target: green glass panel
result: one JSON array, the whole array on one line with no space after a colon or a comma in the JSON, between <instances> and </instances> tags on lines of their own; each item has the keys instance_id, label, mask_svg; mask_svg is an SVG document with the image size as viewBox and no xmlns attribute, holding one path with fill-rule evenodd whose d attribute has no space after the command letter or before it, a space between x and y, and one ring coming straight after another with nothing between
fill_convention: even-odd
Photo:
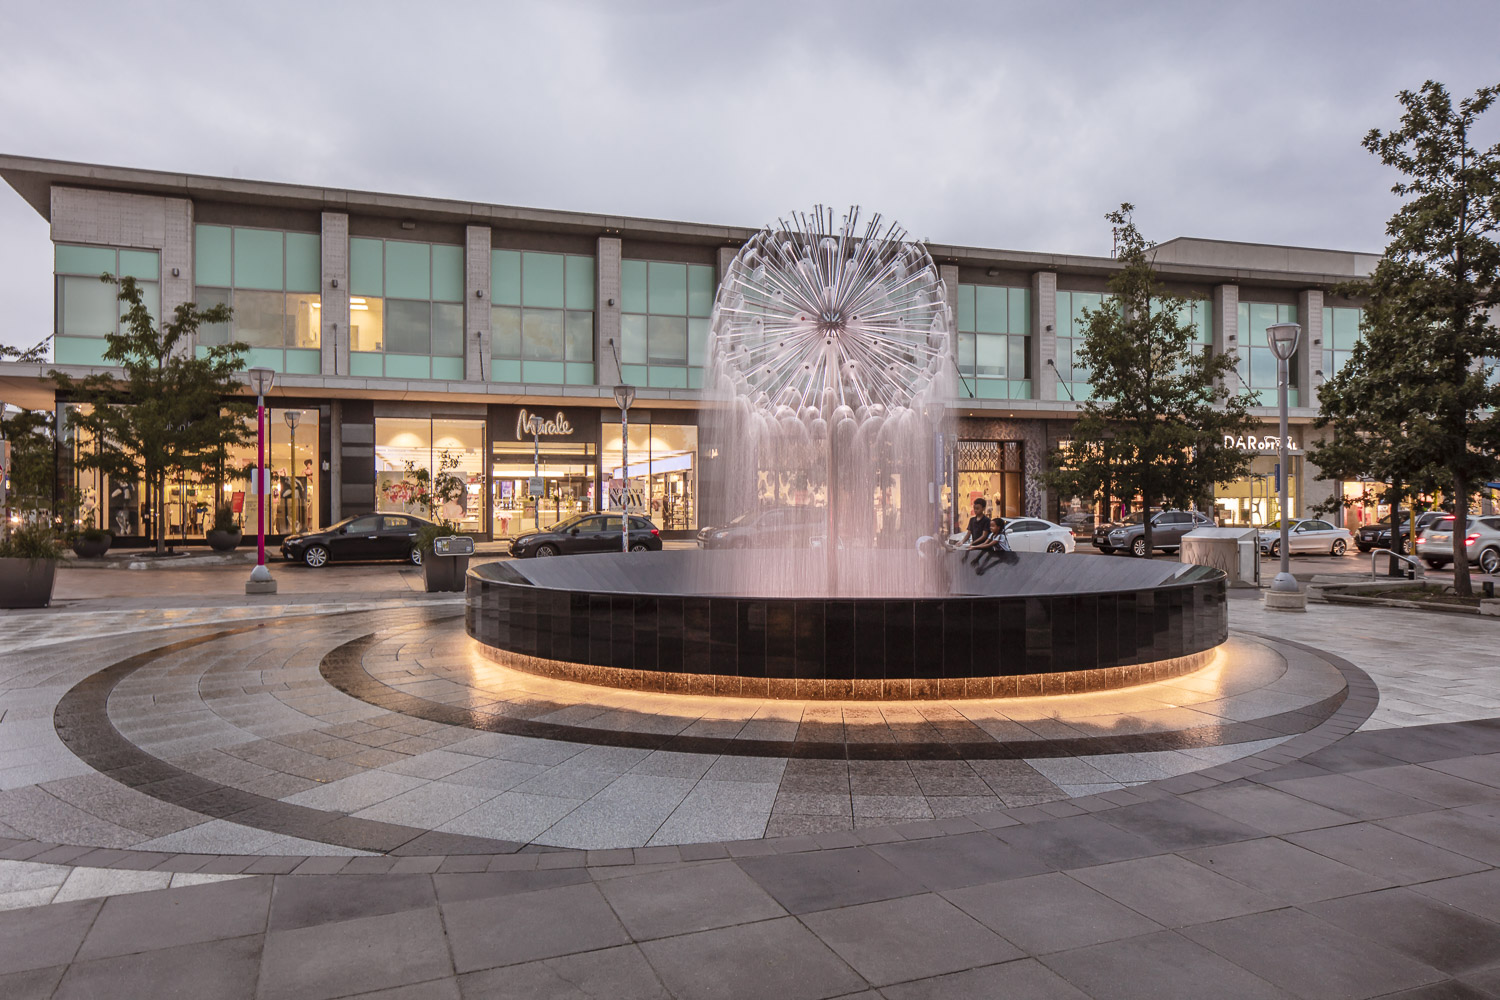
<instances>
[{"instance_id":1,"label":"green glass panel","mask_svg":"<svg viewBox=\"0 0 1500 1000\"><path fill-rule=\"evenodd\" d=\"M565 302L564 289L565 264L563 255L556 254L527 252L522 255L522 302L527 306L554 308L562 308Z\"/></svg>"},{"instance_id":2,"label":"green glass panel","mask_svg":"<svg viewBox=\"0 0 1500 1000\"><path fill-rule=\"evenodd\" d=\"M563 361L565 356L564 315L563 310L525 308L522 317L522 355L525 359L544 361Z\"/></svg>"},{"instance_id":3,"label":"green glass panel","mask_svg":"<svg viewBox=\"0 0 1500 1000\"><path fill-rule=\"evenodd\" d=\"M687 321L684 317L651 315L648 324L648 357L651 362L683 363L687 362Z\"/></svg>"},{"instance_id":4,"label":"green glass panel","mask_svg":"<svg viewBox=\"0 0 1500 1000\"><path fill-rule=\"evenodd\" d=\"M140 282L140 288L143 302L154 324L160 322L160 285L156 282Z\"/></svg>"},{"instance_id":5,"label":"green glass panel","mask_svg":"<svg viewBox=\"0 0 1500 1000\"><path fill-rule=\"evenodd\" d=\"M566 383L572 385L595 385L595 366L590 363L567 363L566 368Z\"/></svg>"},{"instance_id":6,"label":"green glass panel","mask_svg":"<svg viewBox=\"0 0 1500 1000\"><path fill-rule=\"evenodd\" d=\"M688 388L697 390L702 388L703 373L701 369L696 367L688 369Z\"/></svg>"},{"instance_id":7,"label":"green glass panel","mask_svg":"<svg viewBox=\"0 0 1500 1000\"><path fill-rule=\"evenodd\" d=\"M350 373L356 377L383 377L383 369L384 355L376 352L350 352Z\"/></svg>"},{"instance_id":8,"label":"green glass panel","mask_svg":"<svg viewBox=\"0 0 1500 1000\"><path fill-rule=\"evenodd\" d=\"M414 355L386 353L385 358L385 374L387 378L426 379L431 378L431 358L426 355Z\"/></svg>"},{"instance_id":9,"label":"green glass panel","mask_svg":"<svg viewBox=\"0 0 1500 1000\"><path fill-rule=\"evenodd\" d=\"M688 346L689 352L688 359L690 364L697 365L706 364L710 329L710 320L706 318L690 318L688 322Z\"/></svg>"},{"instance_id":10,"label":"green glass panel","mask_svg":"<svg viewBox=\"0 0 1500 1000\"><path fill-rule=\"evenodd\" d=\"M463 353L464 335L464 305L453 303L433 303L431 307L432 313L432 355L448 357L461 357Z\"/></svg>"},{"instance_id":11,"label":"green glass panel","mask_svg":"<svg viewBox=\"0 0 1500 1000\"><path fill-rule=\"evenodd\" d=\"M267 292L236 289L232 296L234 340L259 348L280 348L286 345L285 295L280 292Z\"/></svg>"},{"instance_id":12,"label":"green glass panel","mask_svg":"<svg viewBox=\"0 0 1500 1000\"><path fill-rule=\"evenodd\" d=\"M1009 382L1011 399L1032 399L1032 384L1031 380L1013 380Z\"/></svg>"},{"instance_id":13,"label":"green glass panel","mask_svg":"<svg viewBox=\"0 0 1500 1000\"><path fill-rule=\"evenodd\" d=\"M959 333L957 341L957 362L960 370L967 374L973 375L976 353L976 335L969 333Z\"/></svg>"},{"instance_id":14,"label":"green glass panel","mask_svg":"<svg viewBox=\"0 0 1500 1000\"><path fill-rule=\"evenodd\" d=\"M1294 407L1300 406L1300 392L1298 386L1288 386L1288 407ZM1279 407L1279 400L1276 405Z\"/></svg>"},{"instance_id":15,"label":"green glass panel","mask_svg":"<svg viewBox=\"0 0 1500 1000\"><path fill-rule=\"evenodd\" d=\"M978 398L995 399L1009 399L1009 391L1007 382L1000 379L980 378L975 381L975 393Z\"/></svg>"},{"instance_id":16,"label":"green glass panel","mask_svg":"<svg viewBox=\"0 0 1500 1000\"><path fill-rule=\"evenodd\" d=\"M116 274L116 251L108 248L75 246L59 244L55 246L55 273L60 274L88 275L96 278L103 273Z\"/></svg>"},{"instance_id":17,"label":"green glass panel","mask_svg":"<svg viewBox=\"0 0 1500 1000\"><path fill-rule=\"evenodd\" d=\"M962 332L975 332L975 285L961 284L958 287L957 304L958 330Z\"/></svg>"},{"instance_id":18,"label":"green glass panel","mask_svg":"<svg viewBox=\"0 0 1500 1000\"><path fill-rule=\"evenodd\" d=\"M1024 378L1027 372L1026 358L1028 338L1020 336L1010 336L1009 341L1008 374L1014 380Z\"/></svg>"},{"instance_id":19,"label":"green glass panel","mask_svg":"<svg viewBox=\"0 0 1500 1000\"><path fill-rule=\"evenodd\" d=\"M464 377L464 362L462 358L452 357L432 357L431 362L431 378L451 381L462 381Z\"/></svg>"},{"instance_id":20,"label":"green glass panel","mask_svg":"<svg viewBox=\"0 0 1500 1000\"><path fill-rule=\"evenodd\" d=\"M352 295L367 296L384 296L383 241L376 239L350 238L350 291Z\"/></svg>"},{"instance_id":21,"label":"green glass panel","mask_svg":"<svg viewBox=\"0 0 1500 1000\"><path fill-rule=\"evenodd\" d=\"M492 354L495 357L515 358L521 355L521 310L515 307L505 306L493 306L491 310L491 332Z\"/></svg>"},{"instance_id":22,"label":"green glass panel","mask_svg":"<svg viewBox=\"0 0 1500 1000\"><path fill-rule=\"evenodd\" d=\"M76 336L101 337L116 332L123 305L117 301L117 288L94 277L63 277L57 278L58 294L55 320L57 333Z\"/></svg>"},{"instance_id":23,"label":"green glass panel","mask_svg":"<svg viewBox=\"0 0 1500 1000\"><path fill-rule=\"evenodd\" d=\"M1002 376L1007 375L1008 337L1002 336L978 334L976 338L975 361L975 370L977 375Z\"/></svg>"},{"instance_id":24,"label":"green glass panel","mask_svg":"<svg viewBox=\"0 0 1500 1000\"><path fill-rule=\"evenodd\" d=\"M1028 289L1010 288L1008 294L1009 332L1013 334L1028 334L1030 329L1030 293Z\"/></svg>"},{"instance_id":25,"label":"green glass panel","mask_svg":"<svg viewBox=\"0 0 1500 1000\"><path fill-rule=\"evenodd\" d=\"M1335 308L1333 312L1334 347L1345 350L1352 350L1359 340L1362 311L1355 308Z\"/></svg>"},{"instance_id":26,"label":"green glass panel","mask_svg":"<svg viewBox=\"0 0 1500 1000\"><path fill-rule=\"evenodd\" d=\"M651 365L651 389L687 389L687 369L678 367L674 365Z\"/></svg>"},{"instance_id":27,"label":"green glass panel","mask_svg":"<svg viewBox=\"0 0 1500 1000\"><path fill-rule=\"evenodd\" d=\"M235 228L233 232L234 260L234 285L238 288L280 290L284 287L283 234L279 231Z\"/></svg>"},{"instance_id":28,"label":"green glass panel","mask_svg":"<svg viewBox=\"0 0 1500 1000\"><path fill-rule=\"evenodd\" d=\"M197 335L197 343L209 345L220 345L228 343L230 338L230 323L217 323L200 325ZM198 307L205 310L218 305L229 305L230 293L227 289L197 288L195 300Z\"/></svg>"},{"instance_id":29,"label":"green glass panel","mask_svg":"<svg viewBox=\"0 0 1500 1000\"><path fill-rule=\"evenodd\" d=\"M647 385L649 381L649 368L644 365L633 365L627 364L622 366L622 380L628 384L638 386Z\"/></svg>"},{"instance_id":30,"label":"green glass panel","mask_svg":"<svg viewBox=\"0 0 1500 1000\"><path fill-rule=\"evenodd\" d=\"M646 313L648 309L648 264L642 261L624 260L621 266L621 311L628 313Z\"/></svg>"},{"instance_id":31,"label":"green glass panel","mask_svg":"<svg viewBox=\"0 0 1500 1000\"><path fill-rule=\"evenodd\" d=\"M510 250L494 250L491 254L491 296L493 305L510 306L519 306L521 302L521 252Z\"/></svg>"},{"instance_id":32,"label":"green glass panel","mask_svg":"<svg viewBox=\"0 0 1500 1000\"><path fill-rule=\"evenodd\" d=\"M285 371L290 374L298 374L315 375L321 372L321 356L319 351L300 349L288 349L285 353Z\"/></svg>"},{"instance_id":33,"label":"green glass panel","mask_svg":"<svg viewBox=\"0 0 1500 1000\"><path fill-rule=\"evenodd\" d=\"M1294 305L1281 305L1277 307L1278 322L1297 322L1297 307Z\"/></svg>"},{"instance_id":34,"label":"green glass panel","mask_svg":"<svg viewBox=\"0 0 1500 1000\"><path fill-rule=\"evenodd\" d=\"M255 367L268 367L278 372L283 372L285 369L284 364L285 352L280 349L253 347L246 352L244 364L246 370Z\"/></svg>"},{"instance_id":35,"label":"green glass panel","mask_svg":"<svg viewBox=\"0 0 1500 1000\"><path fill-rule=\"evenodd\" d=\"M1004 333L1009 323L1009 318L1005 301L1005 289L985 285L981 285L974 289L974 329L981 333Z\"/></svg>"},{"instance_id":36,"label":"green glass panel","mask_svg":"<svg viewBox=\"0 0 1500 1000\"><path fill-rule=\"evenodd\" d=\"M505 359L496 359L491 362L490 380L495 382L516 383L521 383L521 362L517 360Z\"/></svg>"},{"instance_id":37,"label":"green glass panel","mask_svg":"<svg viewBox=\"0 0 1500 1000\"><path fill-rule=\"evenodd\" d=\"M418 301L387 299L385 305L384 349L388 353L428 356L432 353L431 329L431 303L427 301Z\"/></svg>"},{"instance_id":38,"label":"green glass panel","mask_svg":"<svg viewBox=\"0 0 1500 1000\"><path fill-rule=\"evenodd\" d=\"M133 277L139 280L156 282L160 279L160 263L159 254L154 251L143 251L121 250L119 254L119 275Z\"/></svg>"},{"instance_id":39,"label":"green glass panel","mask_svg":"<svg viewBox=\"0 0 1500 1000\"><path fill-rule=\"evenodd\" d=\"M231 256L231 231L228 227L199 225L195 227L194 246L194 279L197 284L207 285L228 286L232 284Z\"/></svg>"},{"instance_id":40,"label":"green glass panel","mask_svg":"<svg viewBox=\"0 0 1500 1000\"><path fill-rule=\"evenodd\" d=\"M623 364L643 364L647 359L647 316L626 314L621 317L620 359Z\"/></svg>"},{"instance_id":41,"label":"green glass panel","mask_svg":"<svg viewBox=\"0 0 1500 1000\"><path fill-rule=\"evenodd\" d=\"M432 285L431 298L436 301L457 302L464 302L464 249L456 246L435 245L431 248L432 258Z\"/></svg>"},{"instance_id":42,"label":"green glass panel","mask_svg":"<svg viewBox=\"0 0 1500 1000\"><path fill-rule=\"evenodd\" d=\"M286 288L290 291L309 293L318 293L321 280L321 239L318 235L299 233L286 233Z\"/></svg>"},{"instance_id":43,"label":"green glass panel","mask_svg":"<svg viewBox=\"0 0 1500 1000\"><path fill-rule=\"evenodd\" d=\"M560 362L536 361L524 361L522 365L522 381L529 384L543 383L554 384L565 384L565 365Z\"/></svg>"},{"instance_id":44,"label":"green glass panel","mask_svg":"<svg viewBox=\"0 0 1500 1000\"><path fill-rule=\"evenodd\" d=\"M595 262L593 257L569 255L565 259L565 304L568 309L593 310L595 305Z\"/></svg>"},{"instance_id":45,"label":"green glass panel","mask_svg":"<svg viewBox=\"0 0 1500 1000\"><path fill-rule=\"evenodd\" d=\"M105 365L103 355L107 345L103 339L90 337L82 338L60 336L53 339L54 363L66 365Z\"/></svg>"},{"instance_id":46,"label":"green glass panel","mask_svg":"<svg viewBox=\"0 0 1500 1000\"><path fill-rule=\"evenodd\" d=\"M650 262L648 266L649 284L649 312L653 314L683 316L687 310L687 265L661 262Z\"/></svg>"},{"instance_id":47,"label":"green glass panel","mask_svg":"<svg viewBox=\"0 0 1500 1000\"><path fill-rule=\"evenodd\" d=\"M426 244L389 240L385 244L385 262L386 296L391 297L427 300L431 298L431 247Z\"/></svg>"},{"instance_id":48,"label":"green glass panel","mask_svg":"<svg viewBox=\"0 0 1500 1000\"><path fill-rule=\"evenodd\" d=\"M696 317L707 317L711 316L715 295L715 269L709 266L699 265L689 265L688 270L688 315Z\"/></svg>"},{"instance_id":49,"label":"green glass panel","mask_svg":"<svg viewBox=\"0 0 1500 1000\"><path fill-rule=\"evenodd\" d=\"M565 330L565 357L567 361L592 362L594 354L593 312L570 311L566 313Z\"/></svg>"}]
</instances>

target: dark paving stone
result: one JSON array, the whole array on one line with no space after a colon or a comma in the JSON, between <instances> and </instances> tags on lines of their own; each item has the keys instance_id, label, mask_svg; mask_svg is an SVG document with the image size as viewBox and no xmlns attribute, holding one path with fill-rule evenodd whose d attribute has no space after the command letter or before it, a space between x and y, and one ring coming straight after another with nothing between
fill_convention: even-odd
<instances>
[{"instance_id":1,"label":"dark paving stone","mask_svg":"<svg viewBox=\"0 0 1500 1000\"><path fill-rule=\"evenodd\" d=\"M1381 821L1380 825L1421 841L1494 865L1500 865L1500 827L1492 817L1455 809L1393 818Z\"/></svg>"},{"instance_id":2,"label":"dark paving stone","mask_svg":"<svg viewBox=\"0 0 1500 1000\"><path fill-rule=\"evenodd\" d=\"M1093 945L1162 929L1159 924L1061 873L1054 872L993 884L960 889L944 893L945 897L993 930L1032 954L1041 954Z\"/></svg>"},{"instance_id":3,"label":"dark paving stone","mask_svg":"<svg viewBox=\"0 0 1500 1000\"><path fill-rule=\"evenodd\" d=\"M880 986L955 972L1023 957L1023 952L954 905L936 894L924 895L870 903L803 915L802 922L868 982Z\"/></svg>"},{"instance_id":4,"label":"dark paving stone","mask_svg":"<svg viewBox=\"0 0 1500 1000\"><path fill-rule=\"evenodd\" d=\"M248 878L231 881L114 896L107 899L78 953L79 960L109 957L146 951L170 945L183 945L264 933L271 894L270 878Z\"/></svg>"},{"instance_id":5,"label":"dark paving stone","mask_svg":"<svg viewBox=\"0 0 1500 1000\"><path fill-rule=\"evenodd\" d=\"M1430 762L1427 766L1441 772L1500 789L1500 754L1492 753Z\"/></svg>"},{"instance_id":6,"label":"dark paving stone","mask_svg":"<svg viewBox=\"0 0 1500 1000\"><path fill-rule=\"evenodd\" d=\"M1493 1000L1497 994L1456 980L1449 980L1435 984L1397 993L1384 995L1380 1000Z\"/></svg>"},{"instance_id":7,"label":"dark paving stone","mask_svg":"<svg viewBox=\"0 0 1500 1000\"><path fill-rule=\"evenodd\" d=\"M1175 855L1132 860L1072 871L1070 875L1082 883L1167 927L1175 927L1271 909L1279 904L1265 895Z\"/></svg>"},{"instance_id":8,"label":"dark paving stone","mask_svg":"<svg viewBox=\"0 0 1500 1000\"><path fill-rule=\"evenodd\" d=\"M1174 851L1263 837L1265 831L1246 825L1218 812L1204 808L1179 798L1164 798L1100 813L1100 818L1112 825L1136 834L1157 845L1159 851Z\"/></svg>"},{"instance_id":9,"label":"dark paving stone","mask_svg":"<svg viewBox=\"0 0 1500 1000\"><path fill-rule=\"evenodd\" d=\"M490 897L443 904L442 913L457 972L463 973L629 943L628 935L594 884L559 887L522 894Z\"/></svg>"},{"instance_id":10,"label":"dark paving stone","mask_svg":"<svg viewBox=\"0 0 1500 1000\"><path fill-rule=\"evenodd\" d=\"M993 1000L998 997L1007 1000L1089 1000L1086 996L1037 961L1030 958L887 987L881 991L886 1000Z\"/></svg>"},{"instance_id":11,"label":"dark paving stone","mask_svg":"<svg viewBox=\"0 0 1500 1000\"><path fill-rule=\"evenodd\" d=\"M1289 835L1285 839L1323 855L1397 883L1423 882L1472 872L1489 867L1481 862L1444 850L1370 823L1350 825Z\"/></svg>"},{"instance_id":12,"label":"dark paving stone","mask_svg":"<svg viewBox=\"0 0 1500 1000\"><path fill-rule=\"evenodd\" d=\"M868 984L805 927L793 918L783 918L647 942L640 947L671 994L696 1000L820 1000L860 991Z\"/></svg>"},{"instance_id":13,"label":"dark paving stone","mask_svg":"<svg viewBox=\"0 0 1500 1000\"><path fill-rule=\"evenodd\" d=\"M261 958L261 936L257 936L168 947L131 955L76 962L70 966L54 994L54 1000L115 1000L128 997L180 997L195 1000L248 1000L256 995L256 970Z\"/></svg>"},{"instance_id":14,"label":"dark paving stone","mask_svg":"<svg viewBox=\"0 0 1500 1000\"><path fill-rule=\"evenodd\" d=\"M1393 883L1386 879L1360 870L1278 838L1266 838L1180 853L1182 857L1285 903L1307 902L1390 887Z\"/></svg>"},{"instance_id":15,"label":"dark paving stone","mask_svg":"<svg viewBox=\"0 0 1500 1000\"><path fill-rule=\"evenodd\" d=\"M458 980L452 977L388 989L350 995L340 1000L462 1000Z\"/></svg>"},{"instance_id":16,"label":"dark paving stone","mask_svg":"<svg viewBox=\"0 0 1500 1000\"><path fill-rule=\"evenodd\" d=\"M927 888L939 891L992 882L1040 873L1050 868L1046 863L1001 841L988 833L972 833L881 845L872 849L902 871L921 881Z\"/></svg>"},{"instance_id":17,"label":"dark paving stone","mask_svg":"<svg viewBox=\"0 0 1500 1000\"><path fill-rule=\"evenodd\" d=\"M1347 774L1338 774L1270 782L1272 787L1355 818L1365 820L1372 820L1430 811L1432 806L1428 801L1377 786Z\"/></svg>"},{"instance_id":18,"label":"dark paving stone","mask_svg":"<svg viewBox=\"0 0 1500 1000\"><path fill-rule=\"evenodd\" d=\"M894 866L869 848L850 848L819 852L738 859L736 863L787 910L794 914L921 893L926 888L918 879Z\"/></svg>"},{"instance_id":19,"label":"dark paving stone","mask_svg":"<svg viewBox=\"0 0 1500 1000\"><path fill-rule=\"evenodd\" d=\"M736 864L726 861L698 867L676 869L602 881L598 887L634 940L639 941L784 916L787 912Z\"/></svg>"},{"instance_id":20,"label":"dark paving stone","mask_svg":"<svg viewBox=\"0 0 1500 1000\"><path fill-rule=\"evenodd\" d=\"M50 1000L57 984L66 970L65 965L48 968L37 969L0 975L0 996L10 1000Z\"/></svg>"},{"instance_id":21,"label":"dark paving stone","mask_svg":"<svg viewBox=\"0 0 1500 1000\"><path fill-rule=\"evenodd\" d=\"M65 965L73 959L102 905L103 900L91 899L0 912L0 974Z\"/></svg>"},{"instance_id":22,"label":"dark paving stone","mask_svg":"<svg viewBox=\"0 0 1500 1000\"><path fill-rule=\"evenodd\" d=\"M1478 782L1472 781L1423 766L1411 764L1358 772L1351 776L1381 788L1403 794L1448 808L1500 801L1500 789Z\"/></svg>"},{"instance_id":23,"label":"dark paving stone","mask_svg":"<svg viewBox=\"0 0 1500 1000\"><path fill-rule=\"evenodd\" d=\"M1285 992L1207 949L1169 930L1157 933L1055 954L1040 959L1044 964L1095 1000L1202 1000L1206 997L1233 998L1237 1000L1285 1000Z\"/></svg>"},{"instance_id":24,"label":"dark paving stone","mask_svg":"<svg viewBox=\"0 0 1500 1000\"><path fill-rule=\"evenodd\" d=\"M437 901L430 876L422 875L366 875L302 876L278 876L271 899L269 930L290 930L364 917L376 916L433 906Z\"/></svg>"},{"instance_id":25,"label":"dark paving stone","mask_svg":"<svg viewBox=\"0 0 1500 1000\"><path fill-rule=\"evenodd\" d=\"M1406 759L1394 757L1353 740L1347 740L1301 758L1304 763L1337 773L1357 771L1406 763Z\"/></svg>"},{"instance_id":26,"label":"dark paving stone","mask_svg":"<svg viewBox=\"0 0 1500 1000\"><path fill-rule=\"evenodd\" d=\"M1182 799L1268 833L1280 834L1350 823L1350 816L1271 787L1249 783L1244 783L1198 791L1185 795Z\"/></svg>"},{"instance_id":27,"label":"dark paving stone","mask_svg":"<svg viewBox=\"0 0 1500 1000\"><path fill-rule=\"evenodd\" d=\"M1436 969L1360 935L1347 933L1302 911L1288 908L1184 929L1183 934L1263 978L1304 998L1364 998L1441 981L1446 977Z\"/></svg>"},{"instance_id":28,"label":"dark paving stone","mask_svg":"<svg viewBox=\"0 0 1500 1000\"><path fill-rule=\"evenodd\" d=\"M1500 997L1500 969L1493 969L1465 976L1462 981L1467 985L1479 990L1487 997Z\"/></svg>"},{"instance_id":29,"label":"dark paving stone","mask_svg":"<svg viewBox=\"0 0 1500 1000\"><path fill-rule=\"evenodd\" d=\"M1490 870L1473 874L1410 886L1412 890L1465 910L1500 924L1500 870Z\"/></svg>"},{"instance_id":30,"label":"dark paving stone","mask_svg":"<svg viewBox=\"0 0 1500 1000\"><path fill-rule=\"evenodd\" d=\"M994 834L1012 846L1043 861L1054 868L1065 869L1100 864L1161 853L1163 849L1145 838L1091 816L1079 816L1003 828Z\"/></svg>"},{"instance_id":31,"label":"dark paving stone","mask_svg":"<svg viewBox=\"0 0 1500 1000\"><path fill-rule=\"evenodd\" d=\"M519 1000L594 1000L607 997L611 1000L666 1000L670 997L645 958L633 944L468 974L459 979L464 998L515 998Z\"/></svg>"},{"instance_id":32,"label":"dark paving stone","mask_svg":"<svg viewBox=\"0 0 1500 1000\"><path fill-rule=\"evenodd\" d=\"M441 922L436 908L381 915L288 930L273 931L266 935L260 978L259 1000L320 1000L442 978L452 974Z\"/></svg>"},{"instance_id":33,"label":"dark paving stone","mask_svg":"<svg viewBox=\"0 0 1500 1000\"><path fill-rule=\"evenodd\" d=\"M1390 889L1308 905L1309 911L1364 938L1381 942L1432 967L1457 975L1500 964L1500 925L1432 898L1403 889Z\"/></svg>"},{"instance_id":34,"label":"dark paving stone","mask_svg":"<svg viewBox=\"0 0 1500 1000\"><path fill-rule=\"evenodd\" d=\"M494 897L582 883L592 881L585 867L572 868L502 871L461 874L437 874L431 877L439 902L446 903Z\"/></svg>"}]
</instances>

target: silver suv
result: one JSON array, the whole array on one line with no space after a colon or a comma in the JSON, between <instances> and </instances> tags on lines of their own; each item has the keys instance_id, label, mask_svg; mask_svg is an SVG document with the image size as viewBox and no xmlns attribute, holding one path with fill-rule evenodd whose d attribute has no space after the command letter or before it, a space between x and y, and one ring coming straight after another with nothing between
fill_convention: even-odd
<instances>
[{"instance_id":1,"label":"silver suv","mask_svg":"<svg viewBox=\"0 0 1500 1000\"><path fill-rule=\"evenodd\" d=\"M1182 536L1197 528L1212 526L1212 521L1204 514L1194 511L1169 510L1156 513L1152 519L1152 549L1170 552L1176 551L1180 547ZM1101 546L1101 550L1107 553L1125 549L1135 556L1144 558L1147 554L1144 522L1114 527L1108 531L1107 546Z\"/></svg>"},{"instance_id":2,"label":"silver suv","mask_svg":"<svg viewBox=\"0 0 1500 1000\"><path fill-rule=\"evenodd\" d=\"M1484 574L1495 575L1500 574L1500 516L1477 517L1471 516L1467 520L1466 553L1471 566L1477 566ZM1432 569L1441 569L1453 560L1454 549L1453 534L1456 520L1451 514L1426 529L1417 539L1417 553Z\"/></svg>"}]
</instances>

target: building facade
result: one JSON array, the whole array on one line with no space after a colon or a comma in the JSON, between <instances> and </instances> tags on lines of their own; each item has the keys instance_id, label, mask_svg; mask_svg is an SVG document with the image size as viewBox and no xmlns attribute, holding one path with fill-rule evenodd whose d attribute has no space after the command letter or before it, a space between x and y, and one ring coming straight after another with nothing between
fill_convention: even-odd
<instances>
[{"instance_id":1,"label":"building facade","mask_svg":"<svg viewBox=\"0 0 1500 1000\"><path fill-rule=\"evenodd\" d=\"M101 272L136 278L159 316L188 301L232 306L232 322L199 331L196 349L233 340L249 346L247 364L278 372L270 400L268 521L274 534L321 526L361 512L410 510L404 485L408 468L448 468L465 481L468 495L453 516L478 537L504 537L600 506L609 481L627 477L665 533L683 536L700 527L698 423L710 315L719 279L752 230L484 204L0 156L0 176L51 224L55 299L54 366L79 375L97 369L119 311ZM1065 438L1090 385L1077 357L1085 310L1101 305L1114 259L931 244L957 321L957 439L952 465L958 509L984 495L1006 516L1060 517L1069 501L1047 494L1038 478L1049 451ZM1290 493L1293 515L1347 486L1318 482L1304 457L1321 382L1344 361L1359 335L1359 305L1333 296L1332 286L1370 272L1376 255L1179 238L1156 249L1163 284L1192 300L1187 315L1204 345L1238 356L1238 379L1261 395L1263 431L1235 444L1256 455L1247 478L1219 488L1215 512L1227 523L1262 523L1278 516L1274 361L1265 342L1265 326L1290 319L1303 324L1303 343L1292 364ZM229 473L217 482L181 482L169 488L166 531L171 538L200 539L221 502L244 516L253 498L244 479ZM147 533L140 486L78 471L85 521L130 539ZM75 402L57 397L42 365L0 364L0 401L58 412L65 458L92 447L61 419ZM621 380L639 387L625 443L611 389ZM34 344L48 331L6 330L6 342Z\"/></svg>"}]
</instances>

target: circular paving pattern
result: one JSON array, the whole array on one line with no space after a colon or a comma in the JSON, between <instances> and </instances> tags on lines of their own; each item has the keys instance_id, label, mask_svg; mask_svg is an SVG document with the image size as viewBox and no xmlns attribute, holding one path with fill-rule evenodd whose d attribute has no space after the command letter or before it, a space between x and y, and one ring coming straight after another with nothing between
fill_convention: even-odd
<instances>
[{"instance_id":1,"label":"circular paving pattern","mask_svg":"<svg viewBox=\"0 0 1500 1000\"><path fill-rule=\"evenodd\" d=\"M1198 672L1130 690L1029 699L867 703L796 702L664 695L595 688L511 671L480 655L451 608L430 607L296 618L210 629L164 644L158 638L63 690L50 720L81 772L40 785L24 834L42 840L168 852L490 854L538 847L639 847L853 830L916 820L975 815L1114 791L1257 754L1328 719L1347 698L1346 666L1297 645L1238 633Z\"/></svg>"}]
</instances>

